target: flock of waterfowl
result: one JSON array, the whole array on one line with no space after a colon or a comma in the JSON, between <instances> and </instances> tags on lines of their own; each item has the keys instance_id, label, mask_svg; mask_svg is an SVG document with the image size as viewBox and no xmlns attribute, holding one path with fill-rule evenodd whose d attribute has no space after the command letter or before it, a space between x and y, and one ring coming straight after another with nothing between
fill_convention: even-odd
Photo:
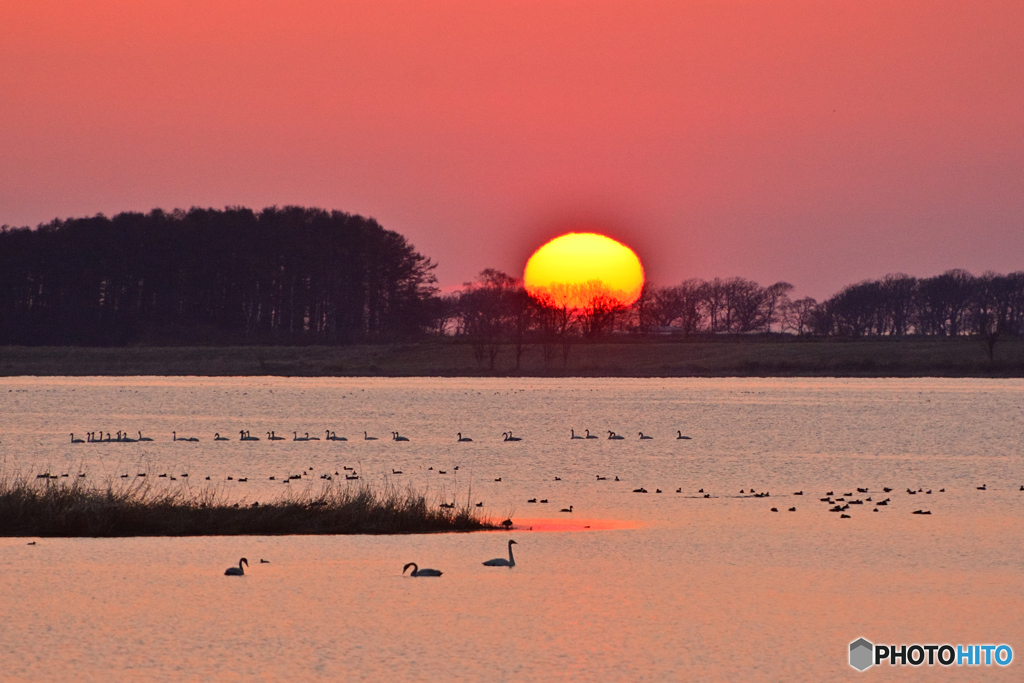
<instances>
[{"instance_id":1,"label":"flock of waterfowl","mask_svg":"<svg viewBox=\"0 0 1024 683\"><path fill-rule=\"evenodd\" d=\"M828 511L834 513L841 519L851 518L851 511L870 504L873 512L880 512L880 507L887 507L893 499L889 497L876 501L867 487L857 487L857 497L851 492L837 497L831 490L818 500L831 506ZM138 431L136 437L130 437L126 431L119 431L114 434L100 431L88 433L85 441L71 434L72 443L130 443L154 441ZM753 488L743 489L736 495L713 495L702 488L694 495L687 497L704 498L767 498L772 495L767 491L757 491ZM339 437L334 431L327 429L323 438L293 431L292 442L322 441L347 441L346 436ZM324 472L319 475L320 480L333 481L334 477L343 476L349 481L361 479L354 467L344 466L343 471ZM267 477L269 481L280 481L285 484L315 476L313 466L297 474ZM586 428L581 435L570 429L569 440L600 440ZM509 429L501 434L501 442L522 442L522 437L515 436ZM198 442L198 438L179 435L173 430L172 442ZM248 430L239 430L240 441L260 441L260 437L252 436ZM907 495L932 495L932 490L907 488ZM395 442L409 442L409 438L396 431L391 431L391 440ZM549 498L530 497L525 501L529 504L548 504ZM625 440L623 436L608 429L606 439L616 441ZM458 443L474 442L472 438L459 432L454 440ZM182 473L177 477L166 472L156 476L176 481L178 477L187 478L189 473ZM288 440L270 430L266 435L268 441ZM247 482L249 477L226 476L225 481ZM920 507L912 512L917 515L932 515L931 511ZM364 431L362 440L377 442L378 438ZM575 505L559 508L560 513L573 514ZM639 431L638 440L649 441L655 437ZM643 486L630 489L633 493L646 494L650 492ZM427 470L445 476L449 470L431 467ZM677 429L674 440L691 440ZM59 478L54 474L46 473L38 474L39 478ZM609 481L609 477L596 474L596 482ZM442 508L456 508L454 503L440 502ZM213 441L229 441L216 432ZM391 469L391 475L401 475L403 470ZM794 505L787 508L790 513L798 511ZM148 473L138 472L135 477L146 477ZM887 494L893 490L884 486L882 493ZM683 494L683 488L675 488L675 494ZM802 496L804 491L796 491L792 496ZM655 488L654 493L663 494L662 488ZM611 481L618 482L623 481L616 475ZM495 477L493 482L502 482L502 477ZM483 507L483 501L475 503L475 507ZM779 512L778 507L771 507L770 512ZM981 485L978 490L987 490L987 486ZM457 472L460 466L456 465L451 471ZM561 477L555 476L553 481L561 481ZM127 479L129 474L125 473L120 476ZM1024 484L1018 489L1024 493ZM945 487L937 491L944 494ZM67 472L59 477L68 477Z\"/></svg>"},{"instance_id":2,"label":"flock of waterfowl","mask_svg":"<svg viewBox=\"0 0 1024 683\"><path fill-rule=\"evenodd\" d=\"M153 442L153 438L143 436L142 431L137 431L137 437L131 436L127 431L107 432L101 430L97 432L87 432L86 439L77 438L74 433L70 433L71 443L126 443ZM304 432L301 437L296 430L291 441L302 442L322 440L317 436L311 436L309 432ZM592 440L601 438L585 430L585 435L578 435L570 428L570 440ZM193 443L201 441L196 436L178 436L177 431L172 431L172 441ZM327 429L323 440L342 442L348 441L347 437L337 436L335 431ZM247 430L239 430L239 441L260 441L262 437L254 436ZM524 439L516 436L510 430L502 433L502 442L518 442ZM394 430L391 434L391 441L407 442L411 439ZM288 440L286 437L278 436L275 431L267 431L265 440L274 441ZM607 440L625 440L624 436L609 430ZM455 441L460 443L473 442L472 438L464 436L459 432ZM378 437L370 435L364 430L363 441L378 441ZM212 441L229 441L230 439L216 432ZM688 440L692 437L683 435L681 431L677 430L676 440ZM653 436L639 432L639 440L653 440Z\"/></svg>"},{"instance_id":3,"label":"flock of waterfowl","mask_svg":"<svg viewBox=\"0 0 1024 683\"><path fill-rule=\"evenodd\" d=\"M495 558L482 562L483 566L494 567L503 567L514 568L516 564L512 550L512 546L518 543L514 540L508 540L508 558ZM403 568L402 575L412 567L411 577L439 577L444 573L440 570L429 568L420 568L416 562L409 562ZM245 576L244 566L248 566L247 558L241 557L237 567L231 566L225 570L224 575L229 576ZM269 560L261 559L261 564L269 564Z\"/></svg>"}]
</instances>

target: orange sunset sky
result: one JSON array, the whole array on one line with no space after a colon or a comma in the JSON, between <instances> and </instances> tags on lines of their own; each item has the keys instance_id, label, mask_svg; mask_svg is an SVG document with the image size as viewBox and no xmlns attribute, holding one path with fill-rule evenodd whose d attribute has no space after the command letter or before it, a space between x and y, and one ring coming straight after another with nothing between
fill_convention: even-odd
<instances>
[{"instance_id":1,"label":"orange sunset sky","mask_svg":"<svg viewBox=\"0 0 1024 683\"><path fill-rule=\"evenodd\" d=\"M518 275L533 248L567 228L598 229L634 247L654 283L670 284L688 277L745 276L767 284L785 278L801 293L825 297L846 284L899 271L925 277L953 267L1004 272L1024 269L1024 1L966 1L600 0L365 2L163 0L7 0L0 4L0 224L33 225L52 218L189 206L303 204L371 215L437 261L440 284L454 287L490 266Z\"/></svg>"}]
</instances>

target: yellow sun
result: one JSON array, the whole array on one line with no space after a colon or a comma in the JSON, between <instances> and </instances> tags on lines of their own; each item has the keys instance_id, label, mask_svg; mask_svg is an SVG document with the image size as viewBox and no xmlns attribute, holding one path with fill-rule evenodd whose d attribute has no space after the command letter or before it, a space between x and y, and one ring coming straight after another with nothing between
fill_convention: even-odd
<instances>
[{"instance_id":1,"label":"yellow sun","mask_svg":"<svg viewBox=\"0 0 1024 683\"><path fill-rule=\"evenodd\" d=\"M601 301L627 306L637 301L644 283L644 270L638 257L629 247L606 236L594 233L568 233L552 240L537 249L527 262L523 278L526 289L534 297L558 306L585 308Z\"/></svg>"}]
</instances>

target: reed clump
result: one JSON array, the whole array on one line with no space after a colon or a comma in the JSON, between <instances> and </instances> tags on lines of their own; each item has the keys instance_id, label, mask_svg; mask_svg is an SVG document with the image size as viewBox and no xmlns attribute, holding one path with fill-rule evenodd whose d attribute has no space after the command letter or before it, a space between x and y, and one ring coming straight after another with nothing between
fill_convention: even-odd
<instances>
[{"instance_id":1,"label":"reed clump","mask_svg":"<svg viewBox=\"0 0 1024 683\"><path fill-rule=\"evenodd\" d=\"M80 480L33 479L16 477L0 479L0 536L79 537L323 534L394 534L486 530L498 527L466 505L452 508L429 504L425 496L410 488L402 489L392 486L328 484L318 491L289 495L273 502L231 502L215 489L159 488L139 481L94 487Z\"/></svg>"}]
</instances>

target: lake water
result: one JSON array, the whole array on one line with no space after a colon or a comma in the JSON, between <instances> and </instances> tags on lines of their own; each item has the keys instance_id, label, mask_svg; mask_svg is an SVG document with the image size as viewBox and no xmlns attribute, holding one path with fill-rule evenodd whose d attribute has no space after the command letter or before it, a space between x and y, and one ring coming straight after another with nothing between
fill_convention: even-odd
<instances>
[{"instance_id":1,"label":"lake water","mask_svg":"<svg viewBox=\"0 0 1024 683\"><path fill-rule=\"evenodd\" d=\"M226 500L263 501L325 484L318 476L353 467L363 483L413 485L434 501L483 502L483 512L521 527L513 532L395 536L0 539L0 678L15 680L339 679L344 680L779 680L876 679L1021 680L1024 654L1024 382L1018 380L644 379L336 379L142 378L0 378L0 458L5 476L68 473L98 484L147 471L151 486L215 487ZM876 667L860 674L847 664L848 643L862 636L877 644L1009 644L1016 656L1009 667ZM891 500L888 506L852 505L845 520L819 500L827 492ZM152 436L152 443L71 444L69 438L100 430ZM509 538L517 540L515 569L483 567L481 561L505 555ZM444 571L441 579L402 577L402 566L411 561ZM327 429L350 441L291 441L293 432L324 438ZM222 576L243 555L252 563L242 579ZM570 441L570 428L603 438ZM172 432L201 439L197 442L172 442ZM263 439L239 442L240 429ZM279 481L303 471L305 483ZM502 442L509 429L523 441ZM267 442L271 429L288 440ZM474 441L456 444L458 431ZM751 488L771 497L748 498ZM411 440L392 441L393 430Z\"/></svg>"}]
</instances>

